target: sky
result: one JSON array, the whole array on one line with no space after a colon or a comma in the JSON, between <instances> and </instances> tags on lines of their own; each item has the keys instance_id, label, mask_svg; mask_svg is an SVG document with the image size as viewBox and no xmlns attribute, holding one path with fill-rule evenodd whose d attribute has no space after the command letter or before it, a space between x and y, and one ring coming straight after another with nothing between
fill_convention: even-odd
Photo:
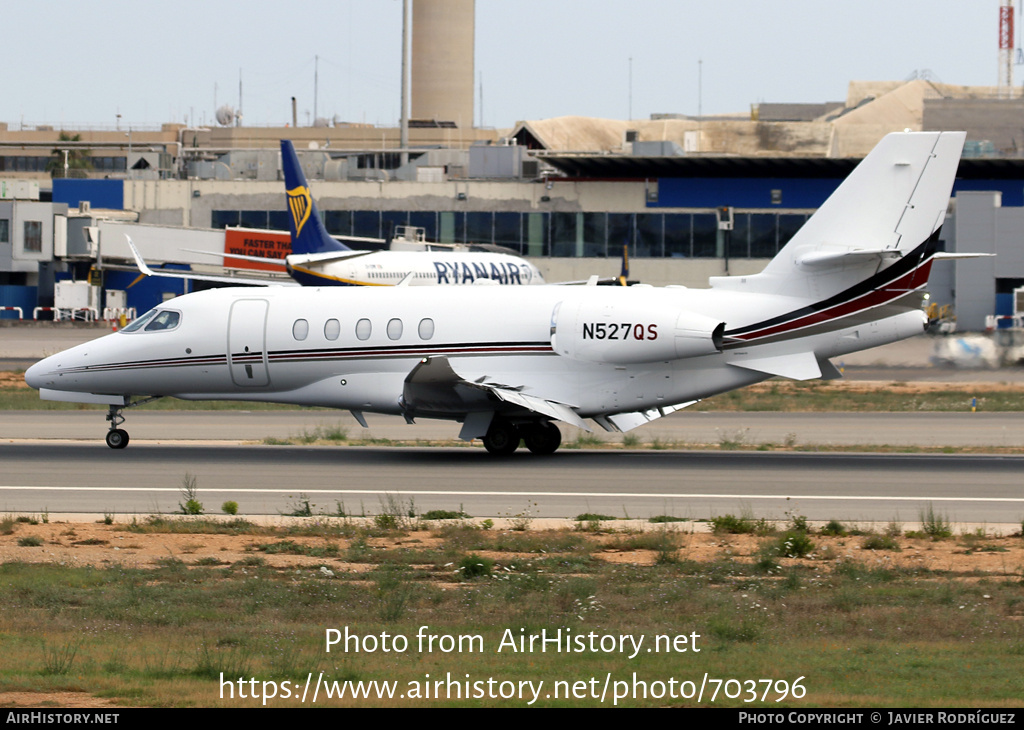
<instances>
[{"instance_id":1,"label":"sky","mask_svg":"<svg viewBox=\"0 0 1024 730\"><path fill-rule=\"evenodd\" d=\"M476 0L476 126L507 128L519 121L568 115L644 119L653 113L710 114L749 112L752 103L843 101L850 80L904 80L918 73L948 84L996 85L998 76L998 8L1002 0L773 0ZM317 116L396 127L400 109L401 0L304 0L298 4L264 0L177 0L173 3L138 0L7 2L3 3L4 71L0 78L0 120L13 130L43 124L67 127L152 127L168 122L212 125L219 105L239 106L239 78L245 125L282 125L291 121L291 96L297 96L299 126ZM1015 79L1024 83L1024 66L1015 66ZM314 106L314 72L320 80Z\"/></svg>"}]
</instances>

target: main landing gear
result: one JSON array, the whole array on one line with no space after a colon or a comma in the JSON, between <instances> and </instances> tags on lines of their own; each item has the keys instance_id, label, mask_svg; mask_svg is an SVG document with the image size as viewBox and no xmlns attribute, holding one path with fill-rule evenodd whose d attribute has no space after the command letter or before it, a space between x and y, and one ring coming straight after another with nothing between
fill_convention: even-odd
<instances>
[{"instance_id":1,"label":"main landing gear","mask_svg":"<svg viewBox=\"0 0 1024 730\"><path fill-rule=\"evenodd\" d=\"M561 434L557 426L550 421L527 422L517 425L503 418L496 416L492 421L487 433L483 438L484 447L491 453L497 455L509 455L515 452L522 440L533 454L553 454L561 444Z\"/></svg>"}]
</instances>

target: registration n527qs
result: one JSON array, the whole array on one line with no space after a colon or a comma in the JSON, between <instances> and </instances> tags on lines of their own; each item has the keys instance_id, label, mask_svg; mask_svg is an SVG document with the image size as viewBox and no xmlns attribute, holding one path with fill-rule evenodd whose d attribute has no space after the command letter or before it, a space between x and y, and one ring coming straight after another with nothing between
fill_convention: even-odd
<instances>
[{"instance_id":1,"label":"registration n527qs","mask_svg":"<svg viewBox=\"0 0 1024 730\"><path fill-rule=\"evenodd\" d=\"M705 398L777 375L798 380L840 377L828 359L920 334L927 323L921 305L965 137L964 133L894 133L884 138L759 275L711 278L709 288L560 286L507 287L225 288L186 295L159 305L121 331L39 361L26 372L26 381L47 399L109 404L107 442L113 449L127 446L129 436L121 427L123 409L152 397L249 400L348 409L364 425L366 412L458 421L463 439L481 438L490 453L511 454L523 441L534 454L554 453L561 442L556 420L590 430L586 418L609 431L627 431Z\"/></svg>"}]
</instances>

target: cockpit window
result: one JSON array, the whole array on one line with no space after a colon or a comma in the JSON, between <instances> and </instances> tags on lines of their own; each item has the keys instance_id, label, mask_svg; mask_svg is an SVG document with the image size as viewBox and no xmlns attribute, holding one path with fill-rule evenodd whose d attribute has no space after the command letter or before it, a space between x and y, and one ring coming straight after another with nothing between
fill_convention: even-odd
<instances>
[{"instance_id":1,"label":"cockpit window","mask_svg":"<svg viewBox=\"0 0 1024 730\"><path fill-rule=\"evenodd\" d=\"M144 327L146 332L167 330L176 328L180 322L181 317L180 313L172 310L164 310L159 312L155 318Z\"/></svg>"},{"instance_id":2,"label":"cockpit window","mask_svg":"<svg viewBox=\"0 0 1024 730\"><path fill-rule=\"evenodd\" d=\"M137 332L141 330L149 332L169 330L176 328L180 323L181 315L178 311L168 310L153 309L143 315L135 320L121 331L125 333Z\"/></svg>"},{"instance_id":3,"label":"cockpit window","mask_svg":"<svg viewBox=\"0 0 1024 730\"><path fill-rule=\"evenodd\" d=\"M121 332L128 333L138 331L154 318L158 313L158 309L152 309L136 319L122 329Z\"/></svg>"}]
</instances>

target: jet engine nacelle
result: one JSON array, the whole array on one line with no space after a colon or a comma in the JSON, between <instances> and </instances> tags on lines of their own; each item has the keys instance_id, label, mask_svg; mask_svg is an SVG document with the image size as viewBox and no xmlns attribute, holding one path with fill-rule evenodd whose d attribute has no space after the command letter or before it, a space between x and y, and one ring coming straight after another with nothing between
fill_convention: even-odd
<instances>
[{"instance_id":1,"label":"jet engine nacelle","mask_svg":"<svg viewBox=\"0 0 1024 730\"><path fill-rule=\"evenodd\" d=\"M708 317L675 307L666 307L661 303L604 304L586 300L564 300L556 305L552 313L551 344L557 354L576 360L617 364L634 364L663 361L713 354L721 351L725 324Z\"/></svg>"}]
</instances>

